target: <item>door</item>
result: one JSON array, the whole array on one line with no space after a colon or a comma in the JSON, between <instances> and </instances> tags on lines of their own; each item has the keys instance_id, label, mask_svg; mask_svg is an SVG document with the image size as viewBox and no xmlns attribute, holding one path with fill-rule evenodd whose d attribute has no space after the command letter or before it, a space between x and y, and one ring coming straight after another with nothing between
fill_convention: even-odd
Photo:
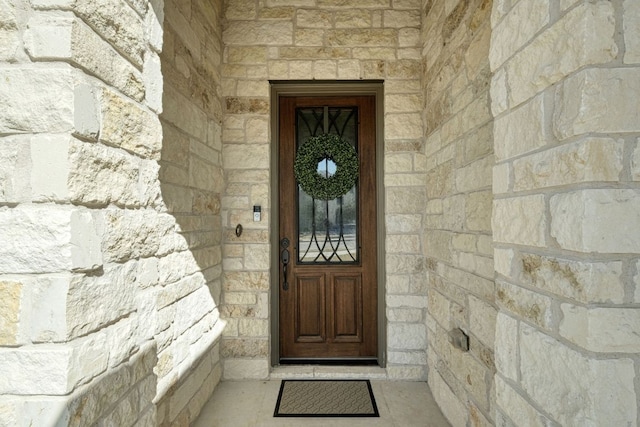
<instances>
[{"instance_id":1,"label":"door","mask_svg":"<svg viewBox=\"0 0 640 427\"><path fill-rule=\"evenodd\" d=\"M376 360L377 348L376 171L375 96L311 97L282 96L279 102L279 205L280 279L279 300L280 362L302 360ZM326 180L336 181L339 175L340 179L337 191L318 191ZM311 173L311 179L304 179L301 170ZM322 143L331 145L328 150L321 150ZM339 138L326 138L326 133ZM299 151L306 143L308 149Z\"/></svg>"}]
</instances>

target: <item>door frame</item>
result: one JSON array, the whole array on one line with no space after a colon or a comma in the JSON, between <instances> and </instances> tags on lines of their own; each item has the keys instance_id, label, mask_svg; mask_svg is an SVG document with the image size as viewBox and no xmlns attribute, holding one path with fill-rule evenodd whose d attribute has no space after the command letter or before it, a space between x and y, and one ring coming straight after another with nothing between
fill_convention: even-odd
<instances>
[{"instance_id":1,"label":"door frame","mask_svg":"<svg viewBox=\"0 0 640 427\"><path fill-rule=\"evenodd\" d=\"M283 96L342 96L371 95L375 97L376 113L376 210L378 218L377 223L377 321L378 347L377 356L378 366L386 367L386 341L385 266L384 176L384 122L383 99L384 89L382 80L350 81L270 81L271 128L270 171L270 216L269 220L271 265L270 278L271 289L270 296L270 346L270 366L279 365L280 356L279 351L279 294L280 290L279 281L280 258L279 249L279 198L278 184L279 170L278 166L279 144L279 98Z\"/></svg>"}]
</instances>

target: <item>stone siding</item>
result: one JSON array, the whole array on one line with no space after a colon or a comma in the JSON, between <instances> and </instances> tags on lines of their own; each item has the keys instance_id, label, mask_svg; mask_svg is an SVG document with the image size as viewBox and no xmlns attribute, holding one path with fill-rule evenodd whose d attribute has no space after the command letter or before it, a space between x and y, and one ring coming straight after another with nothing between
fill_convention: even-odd
<instances>
[{"instance_id":1,"label":"stone siding","mask_svg":"<svg viewBox=\"0 0 640 427\"><path fill-rule=\"evenodd\" d=\"M640 108L636 100L640 94L637 51L638 23L637 2L527 0L518 2L500 1L494 6L492 22L493 32L490 58L492 69L492 111L495 116L494 145L497 161L494 171L494 204L493 217L498 314L495 340L496 378L495 420L500 425L638 425L639 367L637 331L640 327L636 272L640 250L640 198L633 154L638 144Z\"/></svg>"},{"instance_id":2,"label":"stone siding","mask_svg":"<svg viewBox=\"0 0 640 427\"><path fill-rule=\"evenodd\" d=\"M165 0L164 5L164 36L160 62L163 79L163 111L160 117L163 133L159 177L166 206L175 221L181 237L187 243L189 257L175 258L172 267L176 283L166 285L157 295L157 301L165 316L174 316L172 327L159 334L158 341L158 426L186 426L192 423L220 380L222 370L218 337L222 334L225 323L219 319L218 308L221 296L222 255L221 200L225 185L222 161L222 106L220 65L222 56L221 33L222 1L186 1ZM185 262L192 263L192 271L183 271L180 266Z\"/></svg>"},{"instance_id":3,"label":"stone siding","mask_svg":"<svg viewBox=\"0 0 640 427\"><path fill-rule=\"evenodd\" d=\"M322 0L302 0L253 2L229 0L225 8L223 86L224 101L223 154L227 185L222 203L224 236L223 315L228 322L221 348L224 359L224 378L268 378L270 369L270 346L269 323L277 313L270 313L271 284L269 273L271 262L269 255L271 238L270 211L271 143L270 118L274 107L270 102L269 80L384 80L384 154L384 186L386 210L379 216L386 226L386 277L381 282L386 289L387 358L387 374L389 378L426 379L425 325L427 301L421 239L425 200L425 159L422 143L420 72L420 1L361 1L348 3ZM252 220L252 205L262 205L262 219L259 223ZM245 226L242 236L236 237L234 231L237 224Z\"/></svg>"},{"instance_id":4,"label":"stone siding","mask_svg":"<svg viewBox=\"0 0 640 427\"><path fill-rule=\"evenodd\" d=\"M279 378L291 373L271 368L271 242L272 114L269 81L370 80L384 81L384 213L384 296L387 343L385 369L300 367L293 375L327 378L334 375L428 381L436 401L453 426L640 425L640 103L640 3L636 0L149 0L0 0L0 397L0 426L57 425L186 426L192 423L220 380ZM460 328L469 338L469 352L454 346L450 332ZM253 223L252 205L262 205L262 221ZM240 238L234 234L237 223L246 228Z\"/></svg>"},{"instance_id":5,"label":"stone siding","mask_svg":"<svg viewBox=\"0 0 640 427\"><path fill-rule=\"evenodd\" d=\"M4 0L0 2L0 143L0 332L0 425L189 425L221 376L216 341L222 329L218 311L221 265L220 191L224 188L221 170L221 113L219 88L202 94L209 104L192 104L192 93L178 86L185 81L166 72L164 100L160 53L163 48L163 2ZM190 52L170 58L185 73L214 73L220 62L220 38L211 38L219 24L195 36L197 44L209 43L194 64L184 62ZM172 28L183 28L179 13L167 5L171 41L178 38ZM198 4L209 18L219 16L221 4ZM181 169L180 158L184 158L192 166ZM168 52L173 52L177 43L165 43ZM206 76L208 86L217 81Z\"/></svg>"},{"instance_id":6,"label":"stone siding","mask_svg":"<svg viewBox=\"0 0 640 427\"><path fill-rule=\"evenodd\" d=\"M454 426L483 426L492 424L492 395L494 367L494 335L497 310L495 299L491 217L492 211L493 123L489 93L490 75L488 56L491 37L491 1L484 0L462 1L423 1L422 45L423 49L422 87L424 95L423 119L425 140L426 204L423 241L426 265L428 304L427 308L429 385L444 414ZM460 329L469 337L469 348L467 352L455 347L449 338L450 331Z\"/></svg>"}]
</instances>

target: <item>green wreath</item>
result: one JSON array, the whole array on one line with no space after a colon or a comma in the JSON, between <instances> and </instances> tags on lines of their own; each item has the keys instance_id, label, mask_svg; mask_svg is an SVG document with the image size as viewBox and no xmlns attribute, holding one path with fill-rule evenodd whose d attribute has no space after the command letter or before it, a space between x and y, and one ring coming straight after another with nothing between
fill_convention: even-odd
<instances>
[{"instance_id":1,"label":"green wreath","mask_svg":"<svg viewBox=\"0 0 640 427\"><path fill-rule=\"evenodd\" d=\"M309 139L298 148L294 165L294 171L297 182L306 193L316 199L331 200L339 197L350 191L357 181L359 168L357 154L354 147L335 134L323 134ZM336 165L336 173L329 177L324 177L318 173L318 163L325 159L333 161Z\"/></svg>"}]
</instances>

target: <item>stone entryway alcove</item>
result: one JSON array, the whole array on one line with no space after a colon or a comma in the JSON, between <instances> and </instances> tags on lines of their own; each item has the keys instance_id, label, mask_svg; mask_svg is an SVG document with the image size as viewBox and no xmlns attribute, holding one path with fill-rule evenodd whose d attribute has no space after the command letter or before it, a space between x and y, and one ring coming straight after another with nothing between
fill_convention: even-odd
<instances>
[{"instance_id":1,"label":"stone entryway alcove","mask_svg":"<svg viewBox=\"0 0 640 427\"><path fill-rule=\"evenodd\" d=\"M335 0L89 1L0 0L0 142L0 347L0 415L8 424L87 423L189 424L220 379L265 378L269 375L270 275L270 80L384 80L384 198L387 379L427 380L439 405L453 425L529 424L532 420L561 425L603 424L638 425L639 308L640 196L639 112L640 15L638 1L455 0ZM463 352L449 344L448 333L457 327L469 335L470 351ZM263 222L252 223L252 205L263 206ZM246 226L240 239L233 233L238 223Z\"/></svg>"}]
</instances>

